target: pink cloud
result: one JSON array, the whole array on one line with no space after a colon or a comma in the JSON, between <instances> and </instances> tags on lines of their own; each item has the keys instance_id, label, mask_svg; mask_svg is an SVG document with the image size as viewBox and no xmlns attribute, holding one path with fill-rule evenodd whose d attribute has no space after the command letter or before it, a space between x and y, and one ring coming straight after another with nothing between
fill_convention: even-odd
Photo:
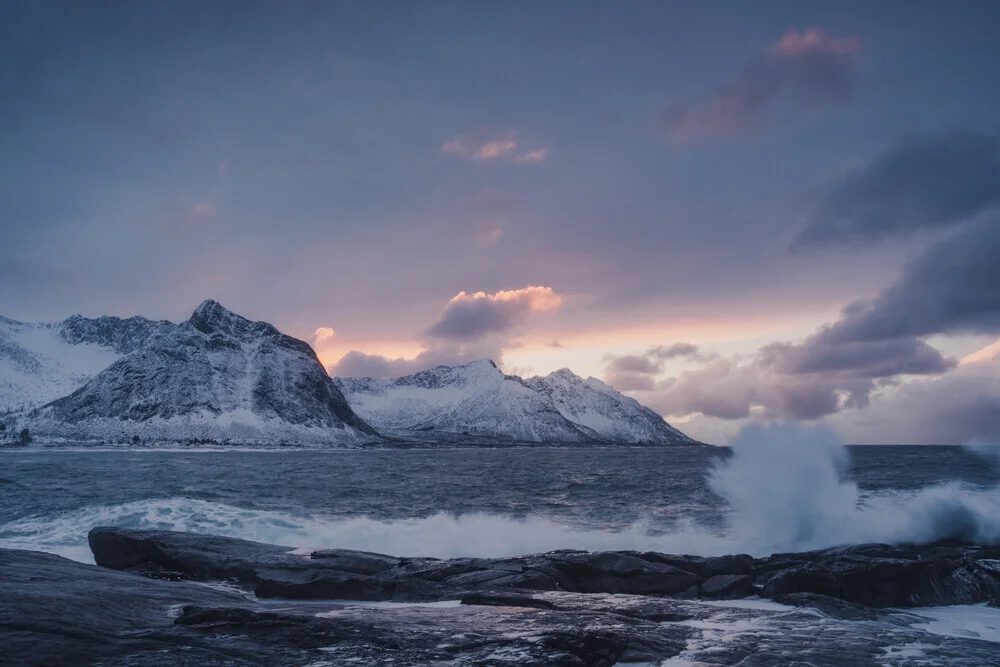
<instances>
[{"instance_id":1,"label":"pink cloud","mask_svg":"<svg viewBox=\"0 0 1000 667\"><path fill-rule=\"evenodd\" d=\"M548 149L536 149L519 155L514 158L515 162L522 163L536 163L544 161L548 156L550 152Z\"/></svg>"},{"instance_id":2,"label":"pink cloud","mask_svg":"<svg viewBox=\"0 0 1000 667\"><path fill-rule=\"evenodd\" d=\"M313 345L319 345L332 339L335 335L335 330L329 327L320 327L315 330L313 337Z\"/></svg>"},{"instance_id":3,"label":"pink cloud","mask_svg":"<svg viewBox=\"0 0 1000 667\"><path fill-rule=\"evenodd\" d=\"M820 29L803 30L791 30L765 51L750 60L739 75L722 85L710 99L697 105L679 101L672 102L660 115L658 122L670 142L677 144L688 144L709 139L738 137L757 129L771 108L786 94L799 102L829 104L843 101L853 90L857 56L862 48L857 37L835 37Z\"/></svg>"},{"instance_id":4,"label":"pink cloud","mask_svg":"<svg viewBox=\"0 0 1000 667\"><path fill-rule=\"evenodd\" d=\"M208 202L197 203L190 211L190 217L197 219L210 215L215 212L215 206L213 202L207 201Z\"/></svg>"},{"instance_id":5,"label":"pink cloud","mask_svg":"<svg viewBox=\"0 0 1000 667\"><path fill-rule=\"evenodd\" d=\"M501 132L490 130L481 130L466 134L460 135L444 143L441 148L442 153L456 155L474 161L509 160L518 163L538 163L544 161L550 153L549 149L523 145L516 132L512 130Z\"/></svg>"},{"instance_id":6,"label":"pink cloud","mask_svg":"<svg viewBox=\"0 0 1000 667\"><path fill-rule=\"evenodd\" d=\"M513 131L502 136L478 137L462 135L445 143L440 150L444 153L458 155L468 159L480 161L497 159L516 149L518 145Z\"/></svg>"},{"instance_id":7,"label":"pink cloud","mask_svg":"<svg viewBox=\"0 0 1000 667\"><path fill-rule=\"evenodd\" d=\"M861 50L860 40L854 36L842 38L831 36L821 29L813 28L802 31L792 30L780 39L771 49L772 53L780 56L796 58L817 55L826 55L840 57L852 57L858 54Z\"/></svg>"}]
</instances>

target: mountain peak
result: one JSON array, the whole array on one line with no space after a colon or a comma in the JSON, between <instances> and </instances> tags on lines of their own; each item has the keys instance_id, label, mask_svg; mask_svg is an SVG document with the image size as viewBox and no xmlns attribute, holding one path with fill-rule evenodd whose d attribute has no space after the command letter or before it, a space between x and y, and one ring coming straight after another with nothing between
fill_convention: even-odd
<instances>
[{"instance_id":1,"label":"mountain peak","mask_svg":"<svg viewBox=\"0 0 1000 667\"><path fill-rule=\"evenodd\" d=\"M229 310L213 299L206 299L194 311L188 321L188 325L201 332L209 335L219 332L245 339L268 333L279 333L272 325L264 322L254 322Z\"/></svg>"},{"instance_id":2,"label":"mountain peak","mask_svg":"<svg viewBox=\"0 0 1000 667\"><path fill-rule=\"evenodd\" d=\"M462 367L470 369L482 369L491 371L499 369L496 363L489 359L478 359L464 364Z\"/></svg>"},{"instance_id":3,"label":"mountain peak","mask_svg":"<svg viewBox=\"0 0 1000 667\"><path fill-rule=\"evenodd\" d=\"M233 312L228 310L217 301L210 298L199 304L192 314L191 319L203 319L216 318L222 316L234 316Z\"/></svg>"}]
</instances>

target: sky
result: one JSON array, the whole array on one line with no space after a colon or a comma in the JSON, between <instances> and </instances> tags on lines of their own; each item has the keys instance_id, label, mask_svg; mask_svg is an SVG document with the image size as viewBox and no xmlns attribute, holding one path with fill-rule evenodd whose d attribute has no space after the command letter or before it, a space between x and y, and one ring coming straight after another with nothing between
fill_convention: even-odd
<instances>
[{"instance_id":1,"label":"sky","mask_svg":"<svg viewBox=\"0 0 1000 667\"><path fill-rule=\"evenodd\" d=\"M656 410L692 436L722 445L752 421L826 423L856 443L953 443L1000 438L1000 2L924 2L494 2L70 2L7 0L0 13L0 314L24 321L58 320L75 313L183 320L206 297L312 343L332 374L388 377L488 357L510 373L535 376L563 367L604 380Z\"/></svg>"}]
</instances>

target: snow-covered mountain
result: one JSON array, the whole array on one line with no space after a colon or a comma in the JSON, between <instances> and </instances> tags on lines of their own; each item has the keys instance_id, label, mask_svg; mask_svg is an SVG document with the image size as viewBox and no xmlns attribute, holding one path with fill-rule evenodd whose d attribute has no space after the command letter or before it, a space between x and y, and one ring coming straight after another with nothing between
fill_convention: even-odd
<instances>
[{"instance_id":1,"label":"snow-covered mountain","mask_svg":"<svg viewBox=\"0 0 1000 667\"><path fill-rule=\"evenodd\" d=\"M527 378L525 383L537 391L550 397L559 412L568 420L591 431L600 439L618 443L692 444L696 442L667 423L659 414L639 403L636 399L623 395L599 379L592 377L584 379L564 367L546 376Z\"/></svg>"},{"instance_id":2,"label":"snow-covered mountain","mask_svg":"<svg viewBox=\"0 0 1000 667\"><path fill-rule=\"evenodd\" d=\"M43 323L26 323L0 317L0 413L27 410L44 404L73 392L121 357L139 348L151 338L172 331L176 325L165 321L152 321L141 317L121 318L105 316L95 319L75 315L61 322Z\"/></svg>"},{"instance_id":3,"label":"snow-covered mountain","mask_svg":"<svg viewBox=\"0 0 1000 667\"><path fill-rule=\"evenodd\" d=\"M309 344L285 335L266 322L253 322L231 312L211 299L199 305L189 320L147 340L112 363L77 390L30 413L25 420L34 433L77 440L127 440L136 436L143 440L212 440L244 443L349 444L376 439L375 431L355 414L327 374ZM131 344L110 330L102 339L113 349L126 350Z\"/></svg>"},{"instance_id":4,"label":"snow-covered mountain","mask_svg":"<svg viewBox=\"0 0 1000 667\"><path fill-rule=\"evenodd\" d=\"M211 441L239 444L296 444L353 445L390 439L429 444L685 444L695 442L667 424L659 415L593 377L584 380L566 369L528 380L502 373L492 361L482 360L455 367L440 367L396 379L330 378L311 347L264 322L252 322L208 299L184 323L113 317L87 318L77 315L55 323L24 323L0 317L0 416L7 426L28 427L38 441L115 442L138 440L146 442Z\"/></svg>"},{"instance_id":5,"label":"snow-covered mountain","mask_svg":"<svg viewBox=\"0 0 1000 667\"><path fill-rule=\"evenodd\" d=\"M583 380L567 370L558 371L547 377L526 380L502 373L492 361L481 360L459 366L437 368L390 380L366 378L336 378L334 382L360 416L378 429L394 436L438 441L457 440L471 436L484 441L573 443L662 444L687 444L695 442L672 428L658 415L596 379Z\"/></svg>"}]
</instances>

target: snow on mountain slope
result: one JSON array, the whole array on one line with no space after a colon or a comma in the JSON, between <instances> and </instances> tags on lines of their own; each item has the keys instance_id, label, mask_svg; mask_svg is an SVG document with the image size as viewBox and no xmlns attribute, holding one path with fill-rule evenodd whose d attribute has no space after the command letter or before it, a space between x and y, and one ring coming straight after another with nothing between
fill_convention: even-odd
<instances>
[{"instance_id":1,"label":"snow on mountain slope","mask_svg":"<svg viewBox=\"0 0 1000 667\"><path fill-rule=\"evenodd\" d=\"M546 377L524 380L516 376L503 374L491 361L481 360L460 366L438 368L391 380L379 380L368 378L338 378L334 380L358 414L378 428L399 436L416 436L423 439L445 436L465 435L521 442L647 444L691 444L695 442L667 424L659 415L593 377L585 381L564 368Z\"/></svg>"},{"instance_id":2,"label":"snow on mountain slope","mask_svg":"<svg viewBox=\"0 0 1000 667\"><path fill-rule=\"evenodd\" d=\"M348 444L375 439L375 432L355 414L329 378L309 344L282 334L269 323L248 321L209 299L196 309L190 319L162 335L155 336L107 367L82 387L30 414L27 419L32 431L43 436L73 439L123 441L137 436L144 440L213 440L243 443Z\"/></svg>"},{"instance_id":3,"label":"snow on mountain slope","mask_svg":"<svg viewBox=\"0 0 1000 667\"><path fill-rule=\"evenodd\" d=\"M176 325L166 321L154 322L138 316L126 319L108 316L92 319L76 315L61 322L47 323L25 323L0 317L0 413L22 411L42 405L73 392L125 354L137 349L150 338L171 331Z\"/></svg>"},{"instance_id":4,"label":"snow on mountain slope","mask_svg":"<svg viewBox=\"0 0 1000 667\"><path fill-rule=\"evenodd\" d=\"M659 414L641 404L633 398L623 395L597 378L590 377L585 380L568 369L564 368L543 377L534 377L524 380L527 385L551 398L559 412L570 421L591 430L601 439L619 443L640 444L692 444L696 442L668 424Z\"/></svg>"},{"instance_id":5,"label":"snow on mountain slope","mask_svg":"<svg viewBox=\"0 0 1000 667\"><path fill-rule=\"evenodd\" d=\"M586 443L594 440L591 433L565 419L550 400L530 387L520 378L503 374L492 361L482 360L460 366L436 368L392 380L379 380L368 378L335 378L335 383L359 415L378 429L398 435L419 434L427 438L439 436L472 436L512 442Z\"/></svg>"}]
</instances>

